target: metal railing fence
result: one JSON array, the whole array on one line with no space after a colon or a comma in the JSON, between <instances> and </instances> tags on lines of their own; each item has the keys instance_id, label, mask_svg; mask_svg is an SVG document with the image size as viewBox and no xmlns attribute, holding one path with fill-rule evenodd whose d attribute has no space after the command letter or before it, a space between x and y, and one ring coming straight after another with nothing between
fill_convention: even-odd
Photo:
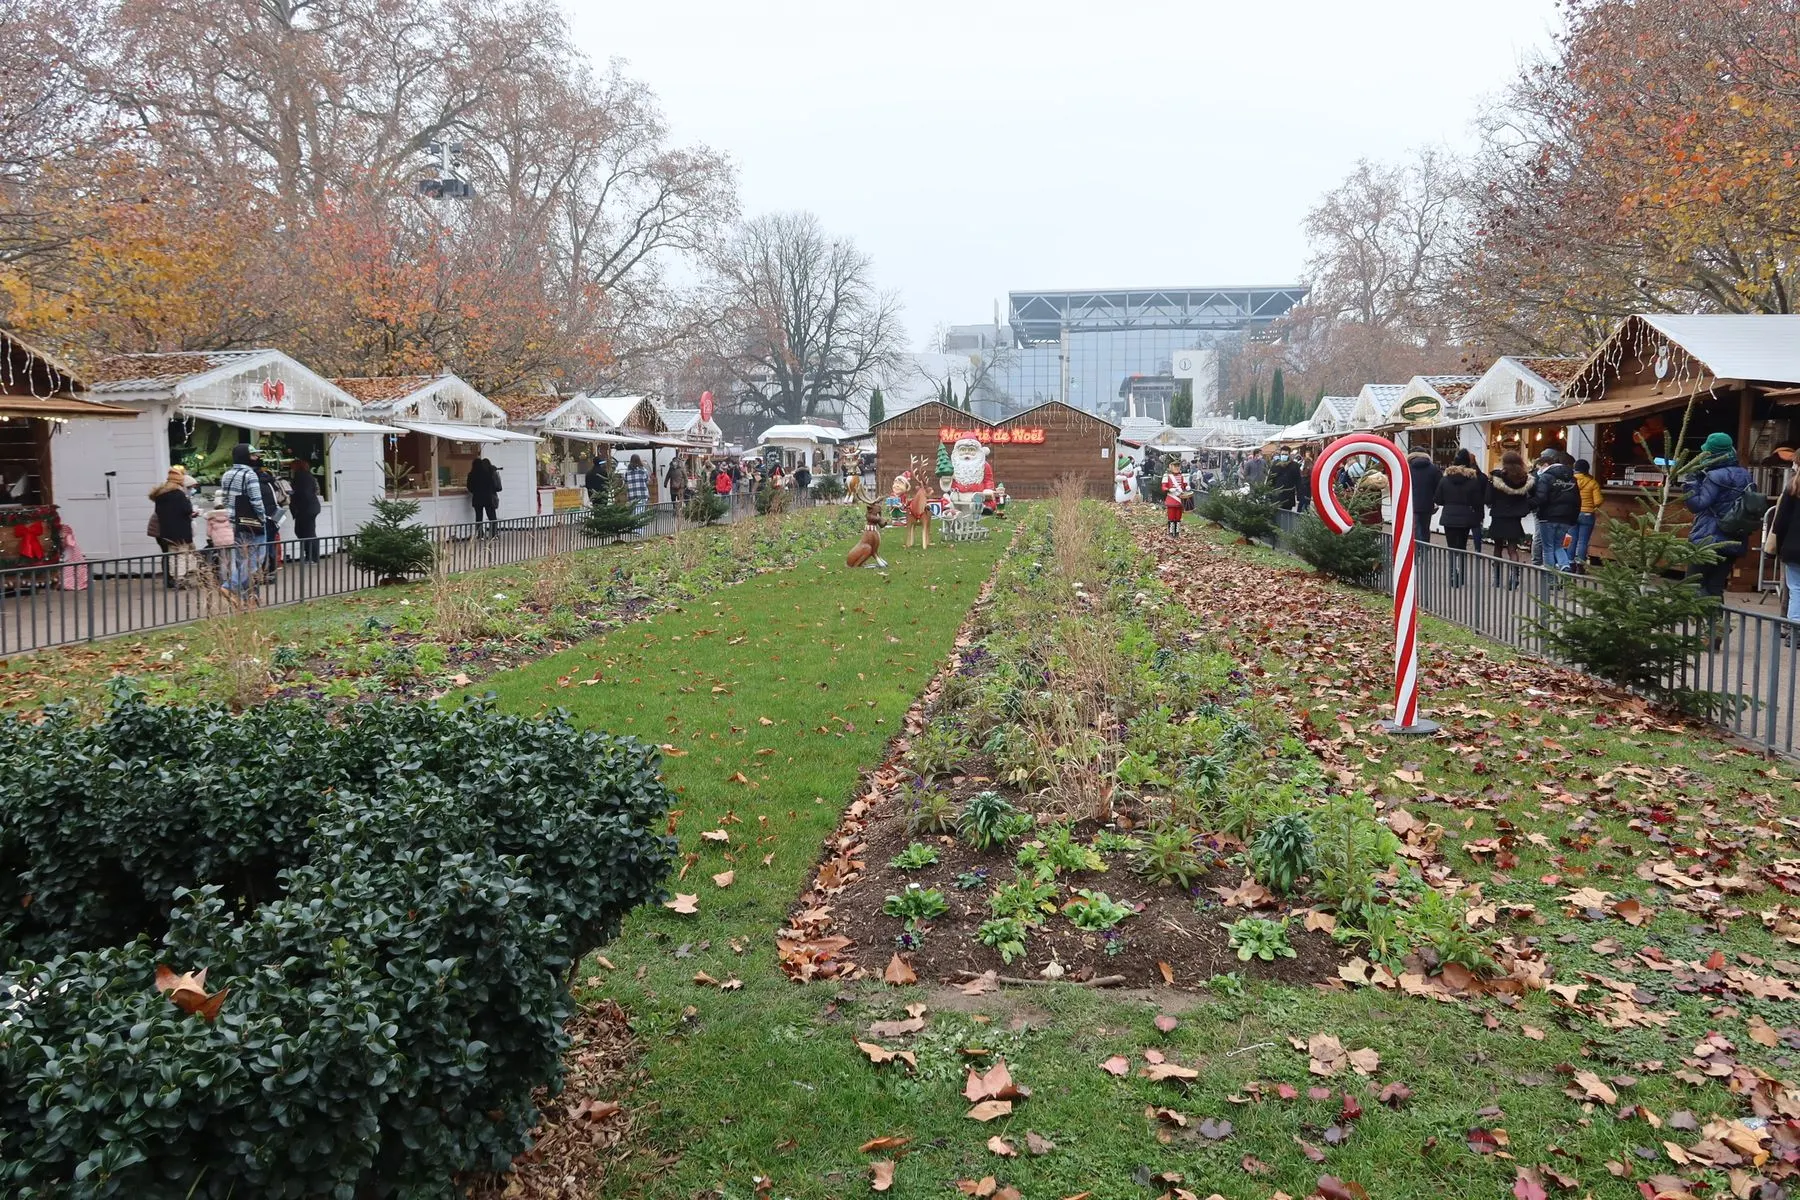
<instances>
[{"instance_id":1,"label":"metal railing fence","mask_svg":"<svg viewBox=\"0 0 1800 1200\"><path fill-rule=\"evenodd\" d=\"M1727 608L1714 622L1686 627L1682 632L1699 637L1704 647L1671 682L1678 686L1716 694L1721 702L1715 722L1729 732L1774 753L1796 757L1800 743L1800 624L1781 615ZM1593 578L1499 557L1488 546L1481 552L1422 542L1414 546L1420 610L1536 657L1559 661L1545 643L1540 630L1551 614L1577 612L1580 592L1597 587ZM1381 567L1371 586L1391 593L1392 533L1381 531ZM1278 548L1291 551L1291 534L1301 514L1284 510L1277 514L1279 531L1267 541Z\"/></svg>"},{"instance_id":2,"label":"metal railing fence","mask_svg":"<svg viewBox=\"0 0 1800 1200\"><path fill-rule=\"evenodd\" d=\"M156 553L0 569L0 657L179 625L217 614L221 609L218 585L230 572L229 549L200 548L186 555ZM602 543L582 530L583 511L511 519L427 527L442 570L453 573L518 564L560 553L597 547ZM351 564L349 552L355 535L303 539L285 538L274 545L274 570L260 569L250 591L255 607L282 606L351 593L379 585L380 578ZM674 504L651 505L652 520L634 537L640 539L673 533L679 527ZM721 524L753 513L753 498L735 494Z\"/></svg>"}]
</instances>

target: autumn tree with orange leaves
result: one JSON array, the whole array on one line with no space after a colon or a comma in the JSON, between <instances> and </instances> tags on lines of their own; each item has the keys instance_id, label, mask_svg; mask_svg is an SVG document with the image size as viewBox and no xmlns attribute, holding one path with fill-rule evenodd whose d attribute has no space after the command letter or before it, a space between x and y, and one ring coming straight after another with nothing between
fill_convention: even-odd
<instances>
[{"instance_id":1,"label":"autumn tree with orange leaves","mask_svg":"<svg viewBox=\"0 0 1800 1200\"><path fill-rule=\"evenodd\" d=\"M329 375L451 369L492 392L522 387L599 387L646 373L699 336L694 301L669 281L715 248L737 211L731 165L706 147L673 145L652 93L616 67L597 71L568 42L559 11L540 0L322 0L218 4L195 0L0 0L0 22L29 44L33 86L51 89L52 106L0 101L0 317L79 361L122 350L279 346ZM421 197L416 184L435 173L431 142L458 142L475 197L450 203Z\"/></svg>"}]
</instances>

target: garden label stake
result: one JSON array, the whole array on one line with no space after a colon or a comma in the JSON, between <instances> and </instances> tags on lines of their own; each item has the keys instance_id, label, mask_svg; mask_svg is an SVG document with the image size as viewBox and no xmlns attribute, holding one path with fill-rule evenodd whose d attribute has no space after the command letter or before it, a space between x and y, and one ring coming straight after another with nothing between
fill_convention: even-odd
<instances>
[{"instance_id":1,"label":"garden label stake","mask_svg":"<svg viewBox=\"0 0 1800 1200\"><path fill-rule=\"evenodd\" d=\"M1417 582L1415 573L1414 526L1410 472L1404 453L1391 440L1371 434L1349 434L1334 441L1316 461L1310 480L1314 505L1329 529L1338 534L1348 533L1355 523L1330 484L1343 463L1358 456L1378 457L1388 475L1390 496L1394 506L1393 546L1395 705L1393 718L1380 724L1387 733L1430 734L1438 731L1438 723L1418 718Z\"/></svg>"}]
</instances>

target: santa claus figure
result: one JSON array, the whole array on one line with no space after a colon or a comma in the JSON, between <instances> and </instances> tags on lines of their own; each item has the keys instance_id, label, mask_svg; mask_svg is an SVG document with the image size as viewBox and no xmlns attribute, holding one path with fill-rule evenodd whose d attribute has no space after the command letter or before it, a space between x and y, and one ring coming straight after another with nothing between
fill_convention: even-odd
<instances>
[{"instance_id":1,"label":"santa claus figure","mask_svg":"<svg viewBox=\"0 0 1800 1200\"><path fill-rule=\"evenodd\" d=\"M989 449L974 438L962 438L955 442L951 452L952 470L952 490L958 497L991 497L994 489L994 473L989 458Z\"/></svg>"}]
</instances>

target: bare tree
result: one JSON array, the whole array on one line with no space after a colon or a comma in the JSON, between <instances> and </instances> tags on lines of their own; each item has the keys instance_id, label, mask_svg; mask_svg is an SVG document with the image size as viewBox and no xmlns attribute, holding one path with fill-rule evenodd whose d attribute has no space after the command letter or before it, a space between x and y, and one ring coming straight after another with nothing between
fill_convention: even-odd
<instances>
[{"instance_id":1,"label":"bare tree","mask_svg":"<svg viewBox=\"0 0 1800 1200\"><path fill-rule=\"evenodd\" d=\"M720 353L749 385L738 401L753 412L787 422L804 422L831 408L853 404L873 382L899 362L901 335L898 298L875 287L871 260L848 240L827 235L814 214L798 212L765 215L745 224L719 260Z\"/></svg>"}]
</instances>

